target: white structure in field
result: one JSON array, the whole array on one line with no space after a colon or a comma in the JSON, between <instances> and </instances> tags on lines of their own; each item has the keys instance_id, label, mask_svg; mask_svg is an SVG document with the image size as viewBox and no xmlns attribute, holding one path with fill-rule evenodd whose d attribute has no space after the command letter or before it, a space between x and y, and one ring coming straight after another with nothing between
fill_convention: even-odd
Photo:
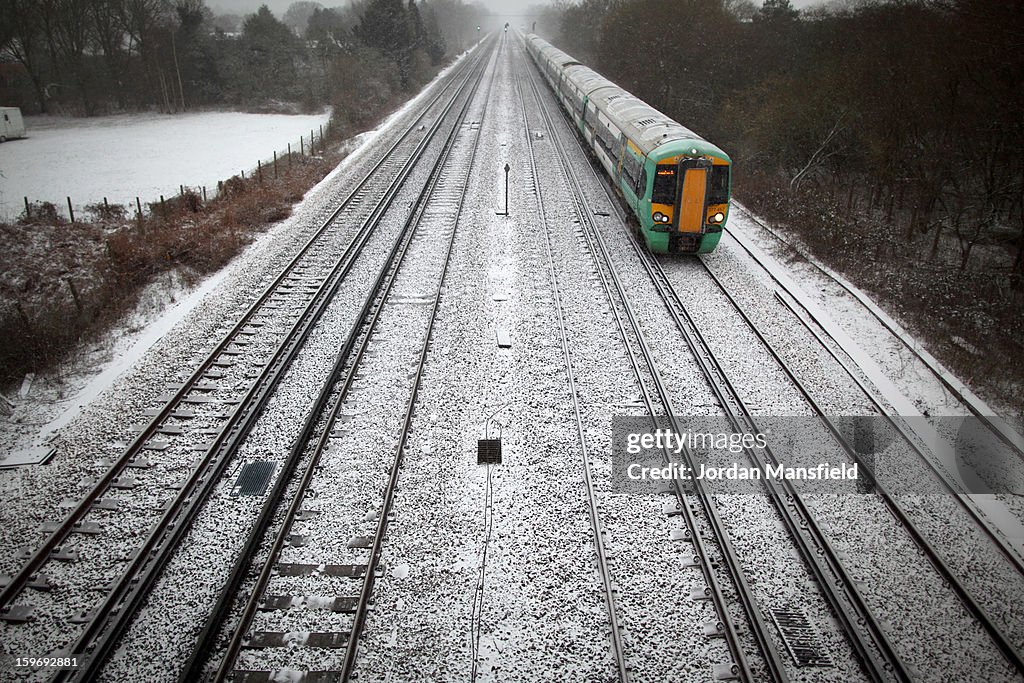
<instances>
[{"instance_id":1,"label":"white structure in field","mask_svg":"<svg viewBox=\"0 0 1024 683\"><path fill-rule=\"evenodd\" d=\"M0 142L4 142L9 139L25 137L25 126L20 109L16 107L0 107Z\"/></svg>"}]
</instances>

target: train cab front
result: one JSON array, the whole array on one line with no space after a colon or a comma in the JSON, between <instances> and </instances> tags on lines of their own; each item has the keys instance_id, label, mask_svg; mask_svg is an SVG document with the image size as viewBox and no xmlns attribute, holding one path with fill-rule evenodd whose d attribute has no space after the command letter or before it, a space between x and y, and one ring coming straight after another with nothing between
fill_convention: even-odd
<instances>
[{"instance_id":1,"label":"train cab front","mask_svg":"<svg viewBox=\"0 0 1024 683\"><path fill-rule=\"evenodd\" d=\"M698 155L698 150L693 149L691 153L663 159L655 165L651 202L651 233L649 241L653 250L660 252L689 254L710 252L717 246L728 214L730 169L728 160L709 155Z\"/></svg>"}]
</instances>

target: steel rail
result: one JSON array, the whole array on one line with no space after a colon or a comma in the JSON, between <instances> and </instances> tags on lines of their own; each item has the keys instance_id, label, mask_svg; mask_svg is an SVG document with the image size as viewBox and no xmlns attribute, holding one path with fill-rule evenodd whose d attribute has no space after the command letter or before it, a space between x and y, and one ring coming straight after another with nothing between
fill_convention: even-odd
<instances>
[{"instance_id":1,"label":"steel rail","mask_svg":"<svg viewBox=\"0 0 1024 683\"><path fill-rule=\"evenodd\" d=\"M7 608L49 560L54 550L65 542L76 526L91 510L93 505L109 489L110 485L127 467L130 461L142 452L147 442L157 435L162 424L210 370L216 361L264 306L334 223L343 210L348 207L374 176L377 170L386 163L441 97L441 91L426 106L409 127L346 197L341 204L323 223L279 274L264 290L241 318L225 335L214 349L155 415L81 500L67 513L57 529L50 534L15 574L10 577L0 591L0 609ZM341 258L347 258L358 235L348 245ZM457 77L454 71L451 78Z\"/></svg>"},{"instance_id":2,"label":"steel rail","mask_svg":"<svg viewBox=\"0 0 1024 683\"><path fill-rule=\"evenodd\" d=\"M842 567L834 550L819 529L797 493L792 487L783 494L775 482L771 482L771 497L799 551L824 589L831 605L841 619L851 639L851 643L865 661L869 663L868 671L875 680L889 680L891 674L896 674L899 680L909 680L911 676L856 590L854 582ZM631 243L663 299L667 309L687 343L690 352L699 363L707 381L735 427L740 427L730 407L730 400L722 390L722 382L714 379L716 374L724 381L726 386L738 397L683 305L676 299L677 306L671 304L650 263L658 264L634 238ZM834 585L820 561L820 554L827 559L830 571L843 582L840 586ZM687 318L700 344L695 343L693 337L681 322L679 316L680 311ZM868 636L875 644L874 648L863 642L859 626L867 626ZM675 431L680 432L670 401L665 404ZM795 518L785 501L792 500L801 519ZM618 204L608 191L606 183L601 182L609 199L619 212ZM608 259L601 233L594 228L597 239ZM695 464L688 449L684 449L684 456L692 468ZM804 530L809 531L814 540L814 548L804 537ZM762 628L759 640L762 644L767 640L766 629ZM850 613L845 607L847 600L856 608ZM748 456L757 462L756 454L748 448ZM741 414L750 414L740 402ZM579 149L587 152L574 134ZM775 661L775 667L782 667L781 662ZM608 258L609 267L615 269ZM579 197L585 196L580 189ZM876 657L876 647L880 657ZM774 649L769 640L768 646Z\"/></svg>"},{"instance_id":3,"label":"steel rail","mask_svg":"<svg viewBox=\"0 0 1024 683\"><path fill-rule=\"evenodd\" d=\"M751 682L756 680L739 636L739 631L731 616L722 586L714 570L710 552L699 529L699 524L689 504L688 496L675 481L674 490L680 502L678 508L691 532L691 537L720 620L720 630L725 638L732 657L732 672L743 680ZM589 248L600 273L607 297L615 314L622 338L642 392L644 402L653 424L655 411L651 396L642 377L641 362L637 358L623 323L615 307L611 291L614 285L635 337L642 356L666 415L671 416L673 411L664 386L653 362L653 355L647 345L625 296L620 282L606 253L599 254L600 249L585 231ZM776 650L767 637L767 628L764 624L725 531L724 526L712 508L713 504L703 487L697 486L697 496L700 501L744 608L745 615L751 620L752 630L759 643L767 643L767 652L775 655L765 654L765 662L776 661L779 666L770 666L774 680L781 681L787 680ZM593 228L591 221L578 204L578 197L574 194L574 207L581 224ZM564 158L565 152L560 146L560 160L568 179L571 166ZM611 274L610 278L600 270L602 256ZM578 194L581 190L572 177L569 181ZM553 123L548 116L549 130L554 132Z\"/></svg>"},{"instance_id":4,"label":"steel rail","mask_svg":"<svg viewBox=\"0 0 1024 683\"><path fill-rule=\"evenodd\" d=\"M654 406L641 375L640 366L614 305L611 281L632 328L642 355L658 394L658 399L672 423L676 424L670 397L654 361L654 355L647 343L625 294L625 290L612 263L605 244L589 213L583 210L585 194L559 137L556 133L554 137L560 153L559 159L573 192L573 200L580 224L591 229L583 231L595 261L599 266L604 260L610 276L599 270L606 293L619 322L625 347L633 365L651 421L654 425ZM716 506L705 488L695 483L695 489L744 611L769 673L774 681L788 681L784 665L744 574ZM700 557L706 559L700 563L720 618L719 630L726 639L733 657L732 672L747 681L755 680L719 581L712 567L711 555L705 543L684 491L676 480L674 489L680 501L678 508L691 532L692 540ZM555 127L548 111L542 107L550 131L555 134ZM692 455L684 448L684 457L692 462ZM533 88L540 102L540 96L534 79Z\"/></svg>"},{"instance_id":5,"label":"steel rail","mask_svg":"<svg viewBox=\"0 0 1024 683\"><path fill-rule=\"evenodd\" d=\"M1013 565L1017 573L1024 574L1024 559L1016 547L995 527L987 520L985 513L977 508L973 501L965 497L968 493L959 489L960 484L939 468L915 439L907 425L882 404L876 395L836 353L823 337L810 326L788 301L777 291L776 296L811 333L822 346L839 364L878 411L901 436L936 476L948 494L958 498L962 508L977 526L996 547L1002 556ZM795 299L793 294L738 238L733 239L765 270L786 294ZM821 325L813 313L801 305L813 321ZM989 424L990 431L1000 431L993 425ZM825 331L825 334L835 343L839 343Z\"/></svg>"},{"instance_id":6,"label":"steel rail","mask_svg":"<svg viewBox=\"0 0 1024 683\"><path fill-rule=\"evenodd\" d=\"M877 681L897 680L908 681L915 677L897 653L856 586L856 581L846 571L836 551L795 487L788 481L781 483L769 478L766 483L770 496L804 561L813 573L832 609L841 622L853 648L857 652L871 677ZM659 292L676 325L699 364L708 383L724 410L733 429L740 433L759 433L756 422L701 332L671 286L660 265L635 238L631 243ZM769 446L764 449L768 463L778 465L780 461ZM753 449L745 449L748 458L763 467L765 463ZM785 502L791 501L792 509Z\"/></svg>"},{"instance_id":7,"label":"steel rail","mask_svg":"<svg viewBox=\"0 0 1024 683\"><path fill-rule=\"evenodd\" d=\"M769 495L804 561L822 587L832 609L840 619L853 647L858 653L872 678L877 681L891 680L894 675L900 681L911 680L913 676L896 652L856 588L856 584L843 567L835 551L816 523L797 492L789 486L787 491L779 491L777 482L769 482ZM717 361L681 303L672 304L651 265L658 263L631 233L631 243L664 301L666 308L686 342L691 353L700 365L709 385L734 427L739 428L737 418L749 413L741 402L738 414L729 408L730 403L736 403L726 395L735 392ZM602 187L624 225L629 221L603 177L599 176ZM699 342L695 342L680 320L680 312L690 320ZM865 641L861 632L865 627L874 647ZM746 448L747 456L759 463L758 455ZM717 373L730 388L722 391L723 382L712 379ZM793 501L793 510L785 504L787 500ZM699 351L704 349L711 362ZM574 136L581 150L587 151ZM829 574L840 580L837 585ZM673 429L679 431L679 426L673 423Z\"/></svg>"},{"instance_id":8,"label":"steel rail","mask_svg":"<svg viewBox=\"0 0 1024 683\"><path fill-rule=\"evenodd\" d=\"M347 260L338 260L334 273L324 281L310 305L305 318L297 321L293 330L279 348L230 420L219 433L202 464L196 469L148 537L119 582L92 613L92 618L70 652L87 654L86 663L81 669L58 672L54 680L87 679L97 673L144 600L146 591L153 584L188 529L192 520L223 474L234 452L248 433L272 392L333 297L384 213L394 201L416 162L425 152L445 117L443 113L418 143L415 151L360 230L359 241L345 254L350 254ZM241 418L247 405L251 407L243 423ZM445 112L452 106L454 100L446 105Z\"/></svg>"},{"instance_id":9,"label":"steel rail","mask_svg":"<svg viewBox=\"0 0 1024 683\"><path fill-rule=\"evenodd\" d=\"M193 653L179 676L182 683L200 679L208 657L230 611L232 602L245 578L286 493L290 475L308 450L318 430L323 428L313 447L294 495L271 545L268 556L250 592L215 674L209 680L222 681L228 678L273 572L276 561L287 541L289 530L303 504L303 496L312 480L337 418L369 344L385 302L391 291L421 218L424 201L432 189L429 183L417 198L413 211L406 223L401 242L396 244L377 280L373 291L364 303L357 323L352 329L337 356L330 377L322 387L313 408L307 415L302 432L291 448L286 465L264 505L261 515L236 563L213 612L207 620ZM448 155L446 150L435 164L431 175L439 173ZM456 122L450 141L454 140L459 126ZM478 58L477 65L485 60Z\"/></svg>"},{"instance_id":10,"label":"steel rail","mask_svg":"<svg viewBox=\"0 0 1024 683\"><path fill-rule=\"evenodd\" d=\"M869 665L868 672L878 681L888 680L894 675L900 680L911 680L913 676L896 652L856 588L856 584L843 567L837 554L791 484L785 492L778 491L778 482L770 482L770 496L803 558L823 588L833 610L842 621L854 648ZM673 306L650 263L661 267L634 235L630 235L632 245L663 299L667 309L687 343L692 355L697 359L709 384L734 427L742 428L736 420L741 417L749 419L749 414L700 332L677 297ZM603 176L599 174L601 185L624 225L628 220ZM679 318L680 311L687 319L700 342L696 343ZM741 409L738 415L729 408L730 400L726 394L732 392ZM868 629L867 635L875 644L875 648L870 647L860 635L861 627ZM746 449L748 455L755 463L760 460L752 450ZM715 373L721 377L727 389L722 392L723 382L713 380ZM793 501L795 510L791 511L785 504L786 499ZM837 586L828 576L830 572L841 581ZM577 145L587 155L587 150L574 135ZM706 351L707 359L699 352L698 345ZM845 607L847 601L854 608L852 612ZM810 543L804 536L805 532L811 535ZM820 564L823 557L827 563L827 567ZM673 418L673 430L679 430Z\"/></svg>"},{"instance_id":11,"label":"steel rail","mask_svg":"<svg viewBox=\"0 0 1024 683\"><path fill-rule=\"evenodd\" d=\"M376 577L376 568L379 564L389 523L390 512L392 507L414 414L422 378L431 344L433 332L449 266L465 199L464 191L458 202L455 220L447 243L442 270L434 296L413 380L413 384L400 429L400 436L394 452L394 458L387 482L384 498L370 549L370 558L367 566L352 622L352 627L341 671L342 681L351 681L355 669L359 640L369 609ZM479 85L479 78L474 84L466 103L456 123L445 157L454 145L461 124ZM432 183L440 179L438 173L431 179ZM485 70L480 70L481 79ZM470 165L466 180L469 180Z\"/></svg>"},{"instance_id":12,"label":"steel rail","mask_svg":"<svg viewBox=\"0 0 1024 683\"><path fill-rule=\"evenodd\" d=\"M526 104L521 85L521 81L517 79L517 89L522 107L523 120L527 143L530 150L529 162L541 225L545 226L544 233L548 271L552 287L554 309L558 324L559 336L566 370L568 387L572 402L587 494L589 516L593 532L597 562L607 609L613 653L620 683L628 683L631 678L622 637L622 626L619 620L614 583L609 565L597 498L591 471L590 458L576 384L575 375L566 327L550 235L546 227L548 223L537 170L536 155L532 138L529 134L529 123Z\"/></svg>"}]
</instances>

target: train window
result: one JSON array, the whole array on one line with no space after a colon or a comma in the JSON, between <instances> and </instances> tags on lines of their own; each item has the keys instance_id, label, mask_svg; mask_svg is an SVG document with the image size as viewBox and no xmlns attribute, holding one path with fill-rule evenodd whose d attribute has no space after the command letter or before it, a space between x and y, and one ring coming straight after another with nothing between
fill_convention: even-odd
<instances>
[{"instance_id":1,"label":"train window","mask_svg":"<svg viewBox=\"0 0 1024 683\"><path fill-rule=\"evenodd\" d=\"M728 202L729 192L729 166L716 165L712 167L708 204L719 204Z\"/></svg>"},{"instance_id":2,"label":"train window","mask_svg":"<svg viewBox=\"0 0 1024 683\"><path fill-rule=\"evenodd\" d=\"M672 166L666 166L658 165L656 169L652 193L652 203L667 204L674 204L676 193L676 169Z\"/></svg>"},{"instance_id":3,"label":"train window","mask_svg":"<svg viewBox=\"0 0 1024 683\"><path fill-rule=\"evenodd\" d=\"M601 125L595 130L597 142L610 158L617 162L621 154L621 145L618 136L613 135L604 125Z\"/></svg>"},{"instance_id":4,"label":"train window","mask_svg":"<svg viewBox=\"0 0 1024 683\"><path fill-rule=\"evenodd\" d=\"M617 161L621 154L621 145L618 136L613 135L610 130L604 129L603 132L605 137L604 141L609 153L611 157Z\"/></svg>"},{"instance_id":5,"label":"train window","mask_svg":"<svg viewBox=\"0 0 1024 683\"><path fill-rule=\"evenodd\" d=\"M625 151L623 158L622 168L624 174L629 180L631 185L634 189L639 185L638 178L642 173L641 164L632 153Z\"/></svg>"}]
</instances>

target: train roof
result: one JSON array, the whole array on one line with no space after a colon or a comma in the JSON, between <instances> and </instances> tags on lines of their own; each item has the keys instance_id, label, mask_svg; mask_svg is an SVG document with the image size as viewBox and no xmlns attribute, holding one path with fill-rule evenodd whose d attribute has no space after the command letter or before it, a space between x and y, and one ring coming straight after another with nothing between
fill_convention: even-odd
<instances>
[{"instance_id":1,"label":"train roof","mask_svg":"<svg viewBox=\"0 0 1024 683\"><path fill-rule=\"evenodd\" d=\"M686 128L671 118L621 88L614 86L601 88L590 94L590 100L603 112L620 127L627 137L631 140L646 154L663 144L678 140L703 140L700 136Z\"/></svg>"},{"instance_id":2,"label":"train roof","mask_svg":"<svg viewBox=\"0 0 1024 683\"><path fill-rule=\"evenodd\" d=\"M663 144L680 140L704 140L701 137L606 78L535 35L531 34L527 38L541 55L546 55L564 68L566 76L575 85L639 147L645 155Z\"/></svg>"},{"instance_id":3,"label":"train roof","mask_svg":"<svg viewBox=\"0 0 1024 683\"><path fill-rule=\"evenodd\" d=\"M588 67L581 64L577 64L566 68L565 71L566 78L572 82L584 95L588 95L596 90L600 88L613 87L618 87L614 83Z\"/></svg>"},{"instance_id":4,"label":"train roof","mask_svg":"<svg viewBox=\"0 0 1024 683\"><path fill-rule=\"evenodd\" d=\"M538 53L545 59L553 61L556 65L562 68L571 65L580 64L575 58L549 44L541 42L544 44L538 44Z\"/></svg>"}]
</instances>

